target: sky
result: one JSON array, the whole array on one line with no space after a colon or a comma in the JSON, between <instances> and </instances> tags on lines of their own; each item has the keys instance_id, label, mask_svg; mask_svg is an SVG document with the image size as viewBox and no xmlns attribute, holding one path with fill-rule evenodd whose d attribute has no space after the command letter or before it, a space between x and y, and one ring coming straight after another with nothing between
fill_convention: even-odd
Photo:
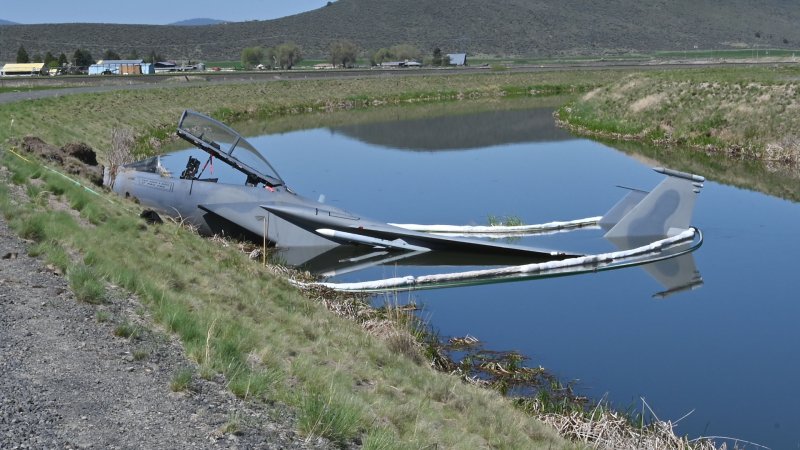
<instances>
[{"instance_id":1,"label":"sky","mask_svg":"<svg viewBox=\"0 0 800 450\"><path fill-rule=\"evenodd\" d=\"M157 24L163 25L187 19L206 18L231 21L266 20L296 14L325 6L329 0L142 0L127 1L107 0L82 0L73 2L61 0L0 0L0 19L24 24L85 22L94 23Z\"/></svg>"}]
</instances>

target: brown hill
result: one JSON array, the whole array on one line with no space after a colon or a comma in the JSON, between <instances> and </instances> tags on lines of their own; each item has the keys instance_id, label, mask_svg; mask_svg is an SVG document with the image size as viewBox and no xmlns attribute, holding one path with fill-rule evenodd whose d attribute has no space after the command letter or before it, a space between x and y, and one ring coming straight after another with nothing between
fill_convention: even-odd
<instances>
[{"instance_id":1,"label":"brown hill","mask_svg":"<svg viewBox=\"0 0 800 450\"><path fill-rule=\"evenodd\" d=\"M78 48L86 49L97 58L109 48L125 56L135 50L142 56L154 51L170 59L223 60L238 59L242 48L256 45L271 46L288 41L298 42L308 57L324 56L331 41L344 38L354 40L365 52L401 43L411 43L427 53L437 46L445 52L466 52L473 54L508 56L592 55L673 50L743 48L797 48L800 44L800 11L794 0L764 0L760 2L745 0L657 0L644 2L635 0L498 0L491 2L479 0L340 0L320 9L275 20L232 23L202 26L166 26L87 24L13 25L0 27L0 61L14 60L19 45L24 45L30 55L63 52L69 56Z\"/></svg>"}]
</instances>

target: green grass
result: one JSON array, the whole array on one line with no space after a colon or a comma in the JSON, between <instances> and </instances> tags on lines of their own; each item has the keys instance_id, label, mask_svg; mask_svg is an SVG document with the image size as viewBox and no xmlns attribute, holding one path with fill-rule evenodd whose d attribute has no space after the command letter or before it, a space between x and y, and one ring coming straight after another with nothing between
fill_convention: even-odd
<instances>
[{"instance_id":1,"label":"green grass","mask_svg":"<svg viewBox=\"0 0 800 450\"><path fill-rule=\"evenodd\" d=\"M139 334L139 330L137 326L126 321L116 326L113 331L113 334L118 337L129 339L135 339Z\"/></svg>"},{"instance_id":2,"label":"green grass","mask_svg":"<svg viewBox=\"0 0 800 450\"><path fill-rule=\"evenodd\" d=\"M173 376L170 383L170 389L174 392L183 392L188 390L190 386L193 375L193 371L188 368L183 368L176 372Z\"/></svg>"},{"instance_id":3,"label":"green grass","mask_svg":"<svg viewBox=\"0 0 800 450\"><path fill-rule=\"evenodd\" d=\"M44 90L55 89L62 87L60 86L56 87L52 86L25 85L20 85L18 86L0 86L0 94L6 93L17 92L28 92Z\"/></svg>"},{"instance_id":4,"label":"green grass","mask_svg":"<svg viewBox=\"0 0 800 450\"><path fill-rule=\"evenodd\" d=\"M364 415L354 397L329 390L325 393L307 392L302 394L302 398L299 402L298 423L300 431L309 436L320 436L325 437L335 442L344 444L354 439L359 433Z\"/></svg>"},{"instance_id":5,"label":"green grass","mask_svg":"<svg viewBox=\"0 0 800 450\"><path fill-rule=\"evenodd\" d=\"M75 266L68 270L67 275L71 289L78 300L92 304L101 304L106 301L105 294L105 286L103 281L95 270L82 264Z\"/></svg>"},{"instance_id":6,"label":"green grass","mask_svg":"<svg viewBox=\"0 0 800 450\"><path fill-rule=\"evenodd\" d=\"M676 59L680 58L699 59L719 58L730 59L751 59L769 57L780 57L782 58L800 56L800 50L786 49L770 49L759 48L755 49L740 49L718 50L707 50L667 51L655 52L653 56L657 58L666 59Z\"/></svg>"}]
</instances>

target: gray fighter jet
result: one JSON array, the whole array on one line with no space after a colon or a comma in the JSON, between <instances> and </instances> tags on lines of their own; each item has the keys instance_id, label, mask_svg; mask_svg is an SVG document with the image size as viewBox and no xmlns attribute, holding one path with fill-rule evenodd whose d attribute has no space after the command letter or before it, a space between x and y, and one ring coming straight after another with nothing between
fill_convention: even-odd
<instances>
[{"instance_id":1,"label":"gray fighter jet","mask_svg":"<svg viewBox=\"0 0 800 450\"><path fill-rule=\"evenodd\" d=\"M543 249L475 238L468 236L437 233L404 225L394 225L370 219L302 196L292 191L264 156L233 129L204 115L186 110L178 122L177 135L208 154L205 163L191 156L179 177L174 177L162 164L161 155L120 167L116 175L106 181L114 191L160 213L192 224L204 235L220 234L247 239L260 243L266 241L279 248L293 249L292 263L315 260L332 250L341 254L341 246L360 248L370 254L380 253L379 261L407 260L424 265L426 259L467 264L525 264L563 260L583 256L571 252ZM655 168L667 177L650 192L633 190L607 213L592 222L607 231L605 237L623 250L677 235L689 229L696 196L702 186L703 177L660 168ZM206 169L215 162L229 166L240 178L235 182L205 176ZM673 252L671 258L698 248L703 238L699 233L687 246L688 250ZM587 222L559 223L556 229L585 227ZM358 266L365 257L344 258Z\"/></svg>"}]
</instances>

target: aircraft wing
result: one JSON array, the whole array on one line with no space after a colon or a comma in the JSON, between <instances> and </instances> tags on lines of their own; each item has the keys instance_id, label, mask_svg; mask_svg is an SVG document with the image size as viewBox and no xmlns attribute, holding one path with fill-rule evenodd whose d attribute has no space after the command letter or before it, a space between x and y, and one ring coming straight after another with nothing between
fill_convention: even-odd
<instances>
[{"instance_id":1,"label":"aircraft wing","mask_svg":"<svg viewBox=\"0 0 800 450\"><path fill-rule=\"evenodd\" d=\"M402 251L444 251L530 257L530 262L559 260L580 255L562 252L461 237L451 237L419 232L351 215L337 209L324 209L320 207L281 203L261 204L262 209L307 231L335 242L346 244L357 244Z\"/></svg>"}]
</instances>

